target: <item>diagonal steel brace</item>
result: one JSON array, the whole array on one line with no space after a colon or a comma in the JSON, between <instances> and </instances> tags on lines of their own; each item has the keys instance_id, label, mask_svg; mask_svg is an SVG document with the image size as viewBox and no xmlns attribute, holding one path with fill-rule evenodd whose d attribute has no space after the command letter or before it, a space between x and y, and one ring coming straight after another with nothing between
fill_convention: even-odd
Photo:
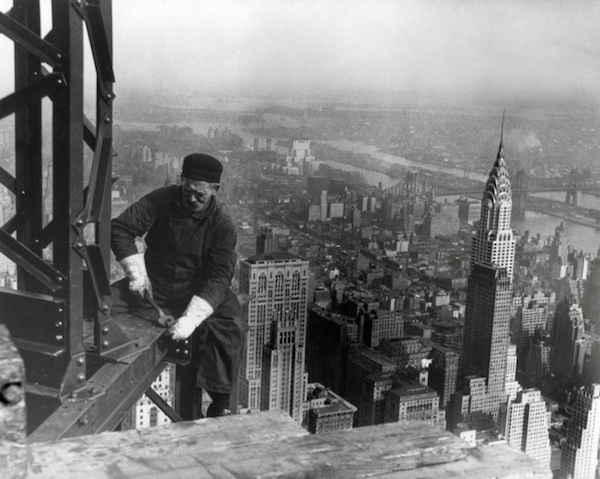
<instances>
[{"instance_id":1,"label":"diagonal steel brace","mask_svg":"<svg viewBox=\"0 0 600 479\"><path fill-rule=\"evenodd\" d=\"M92 221L99 221L104 201L104 193L111 176L110 165L110 157L112 150L111 146L112 142L110 138L105 138L105 133L110 122L110 118L105 117L99 126L90 176L89 185L87 190L85 206L78 215L75 221L75 227L81 227L86 223Z\"/></svg>"},{"instance_id":2,"label":"diagonal steel brace","mask_svg":"<svg viewBox=\"0 0 600 479\"><path fill-rule=\"evenodd\" d=\"M65 80L63 75L59 73L51 73L36 81L25 88L20 90L0 99L0 119L14 113L18 110L47 96L49 96L65 84Z\"/></svg>"},{"instance_id":3,"label":"diagonal steel brace","mask_svg":"<svg viewBox=\"0 0 600 479\"><path fill-rule=\"evenodd\" d=\"M3 168L0 165L0 184L1 184L6 187L9 191L13 193L13 194L16 193L16 181L14 177Z\"/></svg>"},{"instance_id":4,"label":"diagonal steel brace","mask_svg":"<svg viewBox=\"0 0 600 479\"><path fill-rule=\"evenodd\" d=\"M108 102L113 98L112 92L105 90L104 83L114 83L115 78L112 66L112 57L106 29L100 4L97 0L78 0L74 2L77 13L83 20L87 26L90 44L95 64L99 79L99 85L102 92L103 99Z\"/></svg>"},{"instance_id":5,"label":"diagonal steel brace","mask_svg":"<svg viewBox=\"0 0 600 479\"><path fill-rule=\"evenodd\" d=\"M51 44L40 37L6 14L0 13L0 33L2 33L27 50L36 56L42 61L50 65L55 68L61 65L63 57L62 52Z\"/></svg>"},{"instance_id":6,"label":"diagonal steel brace","mask_svg":"<svg viewBox=\"0 0 600 479\"><path fill-rule=\"evenodd\" d=\"M33 276L53 292L56 292L62 289L65 282L65 278L62 273L6 232L0 229L0 252L6 256Z\"/></svg>"}]
</instances>

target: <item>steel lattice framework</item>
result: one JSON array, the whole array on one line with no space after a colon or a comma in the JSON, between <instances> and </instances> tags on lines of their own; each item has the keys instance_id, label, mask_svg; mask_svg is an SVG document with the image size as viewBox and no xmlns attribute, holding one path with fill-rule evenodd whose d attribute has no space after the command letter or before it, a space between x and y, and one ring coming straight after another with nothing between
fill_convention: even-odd
<instances>
[{"instance_id":1,"label":"steel lattice framework","mask_svg":"<svg viewBox=\"0 0 600 479\"><path fill-rule=\"evenodd\" d=\"M0 14L0 32L14 41L15 92L0 100L0 120L14 114L15 146L14 174L0 167L0 188L7 188L15 197L16 214L0 227L0 252L16 263L18 290L0 289L0 321L7 325L25 362L29 430L32 440L51 439L113 429L163 368L168 346L159 339L165 330L128 318L113 319L110 310L110 226L111 210L113 89L111 0L53 0L51 6L52 28L46 36L41 36L40 4L38 0L15 0L11 11ZM42 100L49 97L52 107L51 133L52 151L48 177L52 191L51 211L44 211L42 139L47 125L42 116ZM84 115L84 42L89 40L96 73L96 118L90 119ZM91 168L85 168L84 150L87 146L93 153Z\"/></svg>"}]
</instances>

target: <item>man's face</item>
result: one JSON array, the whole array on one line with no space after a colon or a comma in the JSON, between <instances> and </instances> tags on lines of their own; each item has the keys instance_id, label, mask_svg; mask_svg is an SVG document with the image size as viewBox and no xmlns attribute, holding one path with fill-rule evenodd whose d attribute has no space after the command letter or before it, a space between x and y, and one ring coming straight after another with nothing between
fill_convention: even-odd
<instances>
[{"instance_id":1,"label":"man's face","mask_svg":"<svg viewBox=\"0 0 600 479\"><path fill-rule=\"evenodd\" d=\"M186 209L191 212L197 212L203 209L209 202L212 196L218 191L219 185L214 183L210 183L203 181L191 180L182 176L182 192L183 204Z\"/></svg>"}]
</instances>

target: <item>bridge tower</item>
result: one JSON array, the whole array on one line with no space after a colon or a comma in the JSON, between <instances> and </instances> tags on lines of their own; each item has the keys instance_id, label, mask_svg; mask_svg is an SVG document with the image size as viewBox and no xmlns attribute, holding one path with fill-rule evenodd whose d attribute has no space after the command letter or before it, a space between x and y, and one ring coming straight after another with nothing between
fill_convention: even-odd
<instances>
[{"instance_id":1,"label":"bridge tower","mask_svg":"<svg viewBox=\"0 0 600 479\"><path fill-rule=\"evenodd\" d=\"M523 220L525 215L526 205L526 199L530 184L530 180L523 169L519 169L516 173L512 181L512 197L513 205L512 212L513 220Z\"/></svg>"},{"instance_id":2,"label":"bridge tower","mask_svg":"<svg viewBox=\"0 0 600 479\"><path fill-rule=\"evenodd\" d=\"M567 184L566 197L565 201L566 203L574 206L578 206L578 189L580 185L580 175L576 169L573 167L567 178Z\"/></svg>"}]
</instances>

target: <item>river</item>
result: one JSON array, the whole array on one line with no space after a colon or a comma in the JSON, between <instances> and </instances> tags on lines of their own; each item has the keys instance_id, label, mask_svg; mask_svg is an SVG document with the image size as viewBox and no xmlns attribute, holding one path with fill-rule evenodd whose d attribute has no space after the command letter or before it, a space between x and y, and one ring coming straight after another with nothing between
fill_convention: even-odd
<instances>
[{"instance_id":1,"label":"river","mask_svg":"<svg viewBox=\"0 0 600 479\"><path fill-rule=\"evenodd\" d=\"M487 175L452 167L436 164L425 163L412 161L400 156L380 152L376 146L366 144L359 142L353 142L344 139L340 140L323 142L329 144L336 148L347 151L352 151L356 153L367 154L373 158L387 162L413 168L419 168L435 172L439 172L449 174L463 178L467 175L471 179L478 180L484 182L487 180Z\"/></svg>"},{"instance_id":2,"label":"river","mask_svg":"<svg viewBox=\"0 0 600 479\"><path fill-rule=\"evenodd\" d=\"M556 217L541 213L526 211L524 221L515 221L512 225L516 232L522 234L527 229L533 237L539 233L544 237L553 237L556 228L560 223L564 222L569 244L579 251L591 254L594 258L600 247L600 230L562 220ZM327 143L342 150L368 154L373 158L405 166L425 169L430 171L447 173L462 178L468 173L469 178L485 181L488 175L436 164L417 163L399 156L379 152L375 146L344 140L328 141ZM377 187L381 183L384 189L403 180L385 174L332 160L324 160L327 165L346 171L357 171L363 174L366 182ZM580 197L579 205L584 207L600 209L600 198L583 193ZM267 138L243 132L238 129L239 125L230 125L230 128L243 138L248 145L252 146L254 137ZM199 133L204 134L208 127L217 125L206 122L198 122L193 124L187 123ZM564 201L565 192L554 192L552 193L537 193L534 195ZM126 123L121 126L127 128L142 128L155 129L156 125L140 123ZM273 138L273 145L277 139Z\"/></svg>"},{"instance_id":3,"label":"river","mask_svg":"<svg viewBox=\"0 0 600 479\"><path fill-rule=\"evenodd\" d=\"M578 251L582 251L595 257L600 247L600 230L560 219L551 215L526 210L524 221L514 221L512 225L516 233L521 234L528 230L531 236L536 236L539 232L542 237L553 237L556 227L563 221L568 239L568 244L572 246ZM357 171L363 174L365 181L370 184L376 186L381 182L383 189L395 184L402 180L382 173L377 172L332 160L324 160L327 165L346 171ZM579 194L579 205L588 208L594 208L600 210L600 197L588 194ZM534 195L561 201L565 201L565 192L553 192L549 193L537 193ZM450 201L454 201L458 196L444 196Z\"/></svg>"}]
</instances>

